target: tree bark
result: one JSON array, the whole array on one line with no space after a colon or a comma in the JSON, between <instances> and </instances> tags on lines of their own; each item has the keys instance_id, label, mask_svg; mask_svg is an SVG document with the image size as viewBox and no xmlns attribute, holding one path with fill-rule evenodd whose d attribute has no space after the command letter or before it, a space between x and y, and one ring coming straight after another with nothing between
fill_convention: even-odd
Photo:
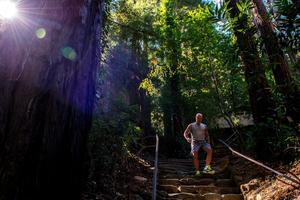
<instances>
[{"instance_id":1,"label":"tree bark","mask_svg":"<svg viewBox=\"0 0 300 200\"><path fill-rule=\"evenodd\" d=\"M141 82L146 78L149 72L149 65L147 59L148 59L148 46L147 47L148 39L143 38L138 34L134 32L132 35L131 41L132 57L131 70L133 74L134 79L132 82L132 88L129 88L129 93L130 91L132 97L136 99L135 104L139 105L139 124L144 133L143 136L150 136L153 132L151 124L151 107L150 98L145 90L140 87ZM142 50L141 41L147 46L145 49Z\"/></svg>"},{"instance_id":2,"label":"tree bark","mask_svg":"<svg viewBox=\"0 0 300 200\"><path fill-rule=\"evenodd\" d=\"M144 136L147 136L154 135L154 131L152 127L151 120L151 103L150 98L146 91L142 89L140 89L140 108L141 118L142 126L141 126L144 131Z\"/></svg>"},{"instance_id":3,"label":"tree bark","mask_svg":"<svg viewBox=\"0 0 300 200\"><path fill-rule=\"evenodd\" d=\"M234 25L234 33L237 39L237 41L240 52L241 59L244 65L244 70L249 93L250 101L253 117L258 129L254 134L255 138L255 150L258 158L263 159L267 159L271 157L269 155L273 152L268 143L271 137L273 141L274 133L274 119L276 114L274 110L275 106L265 73L264 68L259 56L253 34L254 34L248 26L248 18L247 14L241 14L237 7L238 0L230 0L228 4L229 14L230 12L230 18L237 20Z\"/></svg>"},{"instance_id":4,"label":"tree bark","mask_svg":"<svg viewBox=\"0 0 300 200\"><path fill-rule=\"evenodd\" d=\"M164 111L164 119L165 135L174 136L181 136L183 131L182 114L181 109L181 105L180 80L180 76L178 73L179 63L179 59L181 52L180 41L178 35L176 35L179 31L174 18L175 17L174 12L174 6L170 0L166 4L167 13L166 11L166 33L165 38L166 42L165 47L166 45L166 58L168 65L167 71L166 86L164 94L165 101L164 103L167 108L163 109ZM165 113L169 111L171 113Z\"/></svg>"},{"instance_id":5,"label":"tree bark","mask_svg":"<svg viewBox=\"0 0 300 200\"><path fill-rule=\"evenodd\" d=\"M235 0L231 0L228 5L229 12L231 19L238 18L234 28L234 33L237 39L237 41L240 52L241 59L244 65L244 70L250 98L250 102L254 120L256 123L267 122L267 117L274 117L274 104L265 73L263 64L260 59L254 39L253 35L247 26L247 19L248 17L245 13L243 16L239 16L240 12L238 9L236 3L239 2Z\"/></svg>"},{"instance_id":6,"label":"tree bark","mask_svg":"<svg viewBox=\"0 0 300 200\"><path fill-rule=\"evenodd\" d=\"M284 96L284 104L287 110L287 114L294 122L298 123L300 120L300 94L296 84L291 75L289 70L288 63L286 59L283 51L279 43L279 41L274 31L270 20L268 16L266 8L262 0L252 0L256 6L255 12L256 22L266 50L274 76L277 85L279 90Z\"/></svg>"},{"instance_id":7,"label":"tree bark","mask_svg":"<svg viewBox=\"0 0 300 200\"><path fill-rule=\"evenodd\" d=\"M95 92L95 82L96 70L99 64L100 46L100 37L102 25L102 13L104 1L70 0L61 1L57 0L46 1L42 0L24 0L18 5L21 11L20 20L9 21L0 35L0 90L0 200L8 200L13 199L17 200L80 199L80 193L84 179L84 159L87 138L91 123Z\"/></svg>"}]
</instances>

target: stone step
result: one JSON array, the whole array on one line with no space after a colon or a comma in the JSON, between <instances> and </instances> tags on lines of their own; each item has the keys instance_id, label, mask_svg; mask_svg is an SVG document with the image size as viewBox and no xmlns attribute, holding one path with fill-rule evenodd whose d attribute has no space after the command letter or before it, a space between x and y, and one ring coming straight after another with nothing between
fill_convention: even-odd
<instances>
[{"instance_id":1,"label":"stone step","mask_svg":"<svg viewBox=\"0 0 300 200\"><path fill-rule=\"evenodd\" d=\"M242 196L239 188L235 186L234 181L230 178L231 174L228 166L230 163L231 157L231 152L229 151L221 145L214 149L213 160L211 164L217 173L215 175L203 174L199 177L195 177L195 173L193 163L191 157L187 159L165 159L159 160L158 181L158 194L161 197L157 199L192 200L196 199L199 200L243 200L243 196ZM204 165L204 161L200 159L201 169Z\"/></svg>"},{"instance_id":2,"label":"stone step","mask_svg":"<svg viewBox=\"0 0 300 200\"><path fill-rule=\"evenodd\" d=\"M168 197L172 198L181 199L196 199L197 196L200 196L196 194L181 192L183 193L172 193L168 194Z\"/></svg>"},{"instance_id":3,"label":"stone step","mask_svg":"<svg viewBox=\"0 0 300 200\"><path fill-rule=\"evenodd\" d=\"M188 176L192 176L190 177L194 176L195 173L194 172L186 171L178 171L172 170L168 170L166 171L160 171L158 172L158 176L161 178L182 178Z\"/></svg>"},{"instance_id":4,"label":"stone step","mask_svg":"<svg viewBox=\"0 0 300 200\"><path fill-rule=\"evenodd\" d=\"M178 187L178 190L181 192L191 193L198 194L203 194L213 192L217 192L217 188L215 186L211 185L212 186L208 185L209 186L205 185L201 185L203 186L197 185L182 185Z\"/></svg>"},{"instance_id":5,"label":"stone step","mask_svg":"<svg viewBox=\"0 0 300 200\"><path fill-rule=\"evenodd\" d=\"M183 174L181 175L191 174L191 175L195 173L190 170L184 170L168 169L159 169L158 172L160 174Z\"/></svg>"},{"instance_id":6,"label":"stone step","mask_svg":"<svg viewBox=\"0 0 300 200\"><path fill-rule=\"evenodd\" d=\"M176 178L171 178L167 179L159 179L158 182L160 185L173 185L178 186L182 183L180 183L180 179Z\"/></svg>"},{"instance_id":7,"label":"stone step","mask_svg":"<svg viewBox=\"0 0 300 200\"><path fill-rule=\"evenodd\" d=\"M225 194L221 195L216 193L208 193L203 195L199 194L185 193L169 193L167 197L165 196L161 199L166 199L187 200L242 200L244 199L242 195L240 194Z\"/></svg>"},{"instance_id":8,"label":"stone step","mask_svg":"<svg viewBox=\"0 0 300 200\"><path fill-rule=\"evenodd\" d=\"M202 174L201 177L195 177L195 172L191 171L187 172L177 171L179 172L174 171L170 171L162 172L164 171L160 171L158 172L158 176L160 179L179 178L177 179L190 178L200 179L204 178L221 179L228 179L230 176L230 174L226 172L222 173L214 174L215 175L206 174Z\"/></svg>"},{"instance_id":9,"label":"stone step","mask_svg":"<svg viewBox=\"0 0 300 200\"><path fill-rule=\"evenodd\" d=\"M162 160L158 160L158 164L161 165L182 165L193 164L193 160L191 155L191 159L188 159L180 161L172 161ZM232 155L231 154L230 152L221 152L219 153L213 153L213 161L217 161L218 160ZM200 158L200 161L204 161L205 160L205 156L204 158Z\"/></svg>"},{"instance_id":10,"label":"stone step","mask_svg":"<svg viewBox=\"0 0 300 200\"><path fill-rule=\"evenodd\" d=\"M163 171L169 170L172 171L172 170L175 171L193 171L193 169L191 168L174 168L168 167L170 168L164 168L158 167L158 170Z\"/></svg>"},{"instance_id":11,"label":"stone step","mask_svg":"<svg viewBox=\"0 0 300 200\"><path fill-rule=\"evenodd\" d=\"M165 159L161 160L163 159L158 160L158 163L162 164L163 163L178 163L182 164L189 163L193 162L192 157L189 159Z\"/></svg>"},{"instance_id":12,"label":"stone step","mask_svg":"<svg viewBox=\"0 0 300 200\"><path fill-rule=\"evenodd\" d=\"M173 163L166 163L160 164L157 166L161 169L174 169L179 170L177 169L189 170L193 170L194 168L193 162L191 160L191 162L183 164ZM213 160L211 164L213 168L226 168L228 166L229 162L229 160L228 156L221 157L223 158ZM204 167L205 163L205 161L204 160L200 160L201 167Z\"/></svg>"},{"instance_id":13,"label":"stone step","mask_svg":"<svg viewBox=\"0 0 300 200\"><path fill-rule=\"evenodd\" d=\"M173 166L175 167L167 166L169 167L165 166L158 166L158 169L161 170L178 170L176 171L180 170L185 171L189 171L193 170L193 167L191 166Z\"/></svg>"},{"instance_id":14,"label":"stone step","mask_svg":"<svg viewBox=\"0 0 300 200\"><path fill-rule=\"evenodd\" d=\"M206 193L208 194L201 195L199 195L203 197L199 199L208 200L242 200L244 199L242 195L240 194L226 194L222 195L215 193Z\"/></svg>"},{"instance_id":15,"label":"stone step","mask_svg":"<svg viewBox=\"0 0 300 200\"><path fill-rule=\"evenodd\" d=\"M215 181L215 185L219 187L231 187L235 185L233 180L231 179L218 179Z\"/></svg>"},{"instance_id":16,"label":"stone step","mask_svg":"<svg viewBox=\"0 0 300 200\"><path fill-rule=\"evenodd\" d=\"M184 166L180 167L180 166L175 167L167 166L169 167L162 166L158 166L158 170L163 171L169 170L172 171L172 170L175 171L185 171L185 172L187 171L194 172L195 170L194 166ZM223 165L219 164L221 165L212 165L212 168L218 172L221 172L226 170L228 165ZM200 169L202 170L204 169L204 165L200 165Z\"/></svg>"},{"instance_id":17,"label":"stone step","mask_svg":"<svg viewBox=\"0 0 300 200\"><path fill-rule=\"evenodd\" d=\"M183 178L179 180L180 183L186 185L208 185L214 183L214 179L212 178Z\"/></svg>"},{"instance_id":18,"label":"stone step","mask_svg":"<svg viewBox=\"0 0 300 200\"><path fill-rule=\"evenodd\" d=\"M180 161L180 160L173 161L163 160L158 160L158 163L161 164L171 164L169 163L176 164L183 164L192 163L193 162L193 158L191 155L190 159L185 159Z\"/></svg>"},{"instance_id":19,"label":"stone step","mask_svg":"<svg viewBox=\"0 0 300 200\"><path fill-rule=\"evenodd\" d=\"M205 185L214 184L215 186L222 187L230 187L234 186L234 183L232 179L219 179L215 180L212 178L183 178L181 179L161 179L161 180L172 184L173 185L180 185L178 184L187 185Z\"/></svg>"},{"instance_id":20,"label":"stone step","mask_svg":"<svg viewBox=\"0 0 300 200\"><path fill-rule=\"evenodd\" d=\"M216 187L216 186L212 184L210 185L182 185L178 187L178 189L180 192L184 192L198 194L214 193L223 194L236 194L240 193L240 192L239 188L235 187Z\"/></svg>"},{"instance_id":21,"label":"stone step","mask_svg":"<svg viewBox=\"0 0 300 200\"><path fill-rule=\"evenodd\" d=\"M219 189L219 193L222 194L239 194L241 193L239 187L218 187Z\"/></svg>"},{"instance_id":22,"label":"stone step","mask_svg":"<svg viewBox=\"0 0 300 200\"><path fill-rule=\"evenodd\" d=\"M223 194L222 196L222 200L243 200L244 199L242 194Z\"/></svg>"},{"instance_id":23,"label":"stone step","mask_svg":"<svg viewBox=\"0 0 300 200\"><path fill-rule=\"evenodd\" d=\"M167 167L193 167L194 165L192 160L191 162L185 163L158 163L158 166Z\"/></svg>"},{"instance_id":24,"label":"stone step","mask_svg":"<svg viewBox=\"0 0 300 200\"><path fill-rule=\"evenodd\" d=\"M220 194L214 193L209 193L202 195L204 198L204 200L222 200L222 196Z\"/></svg>"},{"instance_id":25,"label":"stone step","mask_svg":"<svg viewBox=\"0 0 300 200\"><path fill-rule=\"evenodd\" d=\"M156 187L160 190L167 191L165 192L172 193L176 193L180 192L178 186L172 185L159 185Z\"/></svg>"}]
</instances>

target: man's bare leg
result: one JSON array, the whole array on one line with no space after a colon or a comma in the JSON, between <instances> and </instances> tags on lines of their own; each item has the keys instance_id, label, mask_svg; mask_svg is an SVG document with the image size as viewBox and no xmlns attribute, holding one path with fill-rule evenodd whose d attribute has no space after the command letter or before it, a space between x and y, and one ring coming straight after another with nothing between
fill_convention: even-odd
<instances>
[{"instance_id":1,"label":"man's bare leg","mask_svg":"<svg viewBox=\"0 0 300 200\"><path fill-rule=\"evenodd\" d=\"M207 153L206 160L206 165L203 171L204 173L215 174L215 171L211 168L210 164L212 159L212 149L208 147L203 147L203 150Z\"/></svg>"},{"instance_id":2,"label":"man's bare leg","mask_svg":"<svg viewBox=\"0 0 300 200\"><path fill-rule=\"evenodd\" d=\"M207 153L206 160L206 165L210 165L210 164L212 160L212 149L211 148L203 147L203 150Z\"/></svg>"},{"instance_id":3,"label":"man's bare leg","mask_svg":"<svg viewBox=\"0 0 300 200\"><path fill-rule=\"evenodd\" d=\"M198 152L193 152L193 158L194 166L197 172L198 170L199 172L199 163Z\"/></svg>"}]
</instances>

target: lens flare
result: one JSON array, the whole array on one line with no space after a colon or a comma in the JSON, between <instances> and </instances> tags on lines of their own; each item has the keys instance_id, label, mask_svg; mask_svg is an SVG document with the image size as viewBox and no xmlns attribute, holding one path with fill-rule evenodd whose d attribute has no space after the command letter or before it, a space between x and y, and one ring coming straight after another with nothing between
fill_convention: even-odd
<instances>
[{"instance_id":1,"label":"lens flare","mask_svg":"<svg viewBox=\"0 0 300 200\"><path fill-rule=\"evenodd\" d=\"M0 18L3 18L10 19L16 16L17 14L17 7L15 3L8 0L0 0Z\"/></svg>"},{"instance_id":2,"label":"lens flare","mask_svg":"<svg viewBox=\"0 0 300 200\"><path fill-rule=\"evenodd\" d=\"M61 49L61 51L63 56L68 59L72 61L75 61L77 56L77 54L73 48L68 46Z\"/></svg>"},{"instance_id":3,"label":"lens flare","mask_svg":"<svg viewBox=\"0 0 300 200\"><path fill-rule=\"evenodd\" d=\"M44 28L39 28L36 32L36 34L37 38L41 39L45 38L47 32L46 31Z\"/></svg>"}]
</instances>

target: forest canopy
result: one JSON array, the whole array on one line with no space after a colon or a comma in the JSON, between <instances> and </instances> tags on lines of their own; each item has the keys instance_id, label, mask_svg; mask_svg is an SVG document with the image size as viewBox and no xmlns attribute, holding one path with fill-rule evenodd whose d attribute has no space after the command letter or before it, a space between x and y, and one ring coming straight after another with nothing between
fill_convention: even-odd
<instances>
[{"instance_id":1,"label":"forest canopy","mask_svg":"<svg viewBox=\"0 0 300 200\"><path fill-rule=\"evenodd\" d=\"M123 134L149 135L156 133L166 137L177 138L179 144L186 125L193 121L195 115L198 111L204 114L204 120L211 129L250 127L244 132L239 134L245 148L253 148L272 141L278 141L266 149L273 152L289 144L295 144L299 135L299 30L299 18L295 9L298 5L292 1L279 1L265 2L253 0L239 2L231 1L174 1L164 0L160 1L116 0L109 3L106 19L106 33L103 39L108 44L104 49L103 66L100 79L107 82L100 86L99 93L106 94L99 99L101 112L106 116L118 116L118 111L130 119L128 123L123 124ZM116 121L115 117L106 120ZM121 102L124 107L117 106Z\"/></svg>"}]
</instances>

